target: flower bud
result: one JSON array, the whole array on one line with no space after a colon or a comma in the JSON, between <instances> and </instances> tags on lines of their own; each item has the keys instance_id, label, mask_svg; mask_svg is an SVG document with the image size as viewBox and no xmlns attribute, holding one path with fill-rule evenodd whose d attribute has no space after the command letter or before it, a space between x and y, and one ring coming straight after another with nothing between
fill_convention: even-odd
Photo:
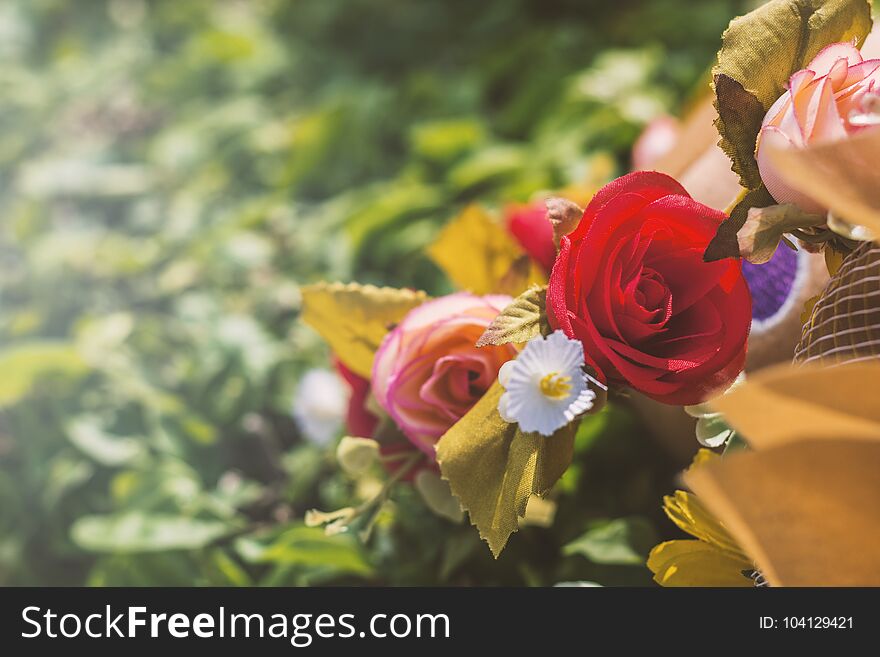
<instances>
[{"instance_id":1,"label":"flower bud","mask_svg":"<svg viewBox=\"0 0 880 657\"><path fill-rule=\"evenodd\" d=\"M379 453L379 444L373 439L345 436L339 443L336 454L339 464L346 473L352 476L358 476L364 473L377 460Z\"/></svg>"}]
</instances>

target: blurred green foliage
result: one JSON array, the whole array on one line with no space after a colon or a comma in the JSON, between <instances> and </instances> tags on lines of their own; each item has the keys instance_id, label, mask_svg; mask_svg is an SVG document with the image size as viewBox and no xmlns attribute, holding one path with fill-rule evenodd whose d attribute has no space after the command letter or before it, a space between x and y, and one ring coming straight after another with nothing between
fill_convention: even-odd
<instances>
[{"instance_id":1,"label":"blurred green foliage","mask_svg":"<svg viewBox=\"0 0 880 657\"><path fill-rule=\"evenodd\" d=\"M669 490L674 466L617 406L582 427L576 462L559 487L557 521L552 528L529 528L514 537L500 562L494 562L472 528L432 517L411 489L398 490L366 547L347 535L330 537L297 521L309 507L330 509L353 504L361 486L338 472L331 450L304 441L290 415L291 398L303 369L326 362L327 352L316 336L298 323L298 284L325 278L417 287L439 294L450 287L421 251L443 223L468 201L505 203L585 179L599 160L626 170L628 149L646 120L679 108L701 78L739 1L513 0L410 2L406 0L110 1L6 0L0 7L0 521L0 584L223 585L350 583L423 584L543 584L579 580L638 585L651 579L638 560L648 533L670 531L659 516L660 495Z\"/></svg>"}]
</instances>

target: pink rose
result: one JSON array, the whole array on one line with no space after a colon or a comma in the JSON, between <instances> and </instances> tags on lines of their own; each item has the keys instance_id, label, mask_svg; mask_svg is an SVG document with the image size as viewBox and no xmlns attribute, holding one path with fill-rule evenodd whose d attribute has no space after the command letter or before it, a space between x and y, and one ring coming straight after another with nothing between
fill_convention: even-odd
<instances>
[{"instance_id":1,"label":"pink rose","mask_svg":"<svg viewBox=\"0 0 880 657\"><path fill-rule=\"evenodd\" d=\"M789 187L778 174L767 155L769 148L802 148L815 143L843 139L863 127L858 117L875 98L880 87L880 59L863 60L862 55L852 44L843 42L827 46L814 58L808 67L791 76L788 90L771 107L764 119L758 138L756 156L761 177L768 190L778 203L794 203L807 212L818 213L824 210L820 205L807 196Z\"/></svg>"},{"instance_id":2,"label":"pink rose","mask_svg":"<svg viewBox=\"0 0 880 657\"><path fill-rule=\"evenodd\" d=\"M377 402L386 411L412 443L433 459L437 440L478 401L494 382L502 364L516 356L517 350L513 345L475 347L475 343L498 313L511 302L510 297L499 295L476 296L469 293L457 293L430 301L412 310L385 338L375 356L372 373L372 389Z\"/></svg>"}]
</instances>

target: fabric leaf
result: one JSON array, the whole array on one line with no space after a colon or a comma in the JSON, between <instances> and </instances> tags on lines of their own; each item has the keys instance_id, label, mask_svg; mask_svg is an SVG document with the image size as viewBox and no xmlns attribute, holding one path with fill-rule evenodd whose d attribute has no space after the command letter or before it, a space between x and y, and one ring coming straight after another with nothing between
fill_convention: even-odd
<instances>
[{"instance_id":1,"label":"fabric leaf","mask_svg":"<svg viewBox=\"0 0 880 657\"><path fill-rule=\"evenodd\" d=\"M732 162L732 169L739 176L742 186L748 189L755 189L761 185L761 179L755 156L755 144L766 110L759 100L752 94L744 89L740 82L722 73L717 73L714 77L716 99L715 104L718 114L715 124L721 137L720 145Z\"/></svg>"},{"instance_id":2,"label":"fabric leaf","mask_svg":"<svg viewBox=\"0 0 880 657\"><path fill-rule=\"evenodd\" d=\"M524 516L530 495L546 492L569 464L576 422L550 437L521 432L516 425L503 422L496 407L504 390L497 382L471 410L444 435L437 444L437 457L443 478L449 482L452 490L496 558L503 549L510 535L518 529L518 519Z\"/></svg>"},{"instance_id":3,"label":"fabric leaf","mask_svg":"<svg viewBox=\"0 0 880 657\"><path fill-rule=\"evenodd\" d=\"M498 222L482 207L473 204L466 208L442 230L435 242L428 247L427 254L444 272L456 287L479 295L501 292L499 284L510 272L522 254L521 250L503 226ZM513 292L518 293L522 288Z\"/></svg>"},{"instance_id":4,"label":"fabric leaf","mask_svg":"<svg viewBox=\"0 0 880 657\"><path fill-rule=\"evenodd\" d=\"M350 283L321 283L302 287L302 320L322 336L342 363L356 374L369 379L374 355L390 326L398 322L412 309L426 301L428 297L424 292Z\"/></svg>"},{"instance_id":5,"label":"fabric leaf","mask_svg":"<svg viewBox=\"0 0 880 657\"><path fill-rule=\"evenodd\" d=\"M737 233L740 255L753 264L762 264L768 262L773 256L784 234L798 229L825 225L826 216L805 213L798 207L790 203L762 208L749 208L745 224Z\"/></svg>"},{"instance_id":6,"label":"fabric leaf","mask_svg":"<svg viewBox=\"0 0 880 657\"><path fill-rule=\"evenodd\" d=\"M758 188L744 193L731 212L729 218L723 221L704 252L704 261L709 262L732 257L737 259L740 255L740 251L738 239L738 233L746 221L749 209L753 207L766 207L776 203L763 184Z\"/></svg>"},{"instance_id":7,"label":"fabric leaf","mask_svg":"<svg viewBox=\"0 0 880 657\"><path fill-rule=\"evenodd\" d=\"M489 345L500 345L508 343L522 343L549 331L546 314L546 286L534 286L524 292L503 310L490 324L476 343L478 347Z\"/></svg>"}]
</instances>

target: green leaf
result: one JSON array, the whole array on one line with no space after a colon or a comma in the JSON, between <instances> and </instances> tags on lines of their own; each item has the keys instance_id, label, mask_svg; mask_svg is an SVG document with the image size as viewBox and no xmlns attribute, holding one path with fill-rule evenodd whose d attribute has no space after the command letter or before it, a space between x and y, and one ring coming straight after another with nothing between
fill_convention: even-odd
<instances>
[{"instance_id":1,"label":"green leaf","mask_svg":"<svg viewBox=\"0 0 880 657\"><path fill-rule=\"evenodd\" d=\"M458 164L449 171L448 182L457 190L469 189L481 184L514 175L528 164L528 154L524 149L518 146L506 145L492 145L481 149Z\"/></svg>"},{"instance_id":2,"label":"green leaf","mask_svg":"<svg viewBox=\"0 0 880 657\"><path fill-rule=\"evenodd\" d=\"M285 531L270 544L262 549L255 549L253 542L248 543L245 552L249 560L260 563L288 564L309 567L321 567L330 568L341 573L351 573L361 575L370 575L372 568L365 558L359 545L351 536L341 534L327 536L322 528L314 527L296 526Z\"/></svg>"},{"instance_id":3,"label":"green leaf","mask_svg":"<svg viewBox=\"0 0 880 657\"><path fill-rule=\"evenodd\" d=\"M38 378L51 374L80 375L88 371L87 365L72 345L64 342L35 341L0 350L0 370L3 374L0 380L0 405L13 404L30 392Z\"/></svg>"},{"instance_id":4,"label":"green leaf","mask_svg":"<svg viewBox=\"0 0 880 657\"><path fill-rule=\"evenodd\" d=\"M67 427L67 434L70 441L82 452L97 462L109 467L117 467L134 461L145 454L144 445L136 439L127 437L114 436L104 431L99 420L92 416L82 416L71 421Z\"/></svg>"},{"instance_id":5,"label":"green leaf","mask_svg":"<svg viewBox=\"0 0 880 657\"><path fill-rule=\"evenodd\" d=\"M643 564L650 550L658 541L651 523L640 517L630 517L597 523L580 537L564 546L562 551L566 555L581 555L595 563L621 565Z\"/></svg>"},{"instance_id":6,"label":"green leaf","mask_svg":"<svg viewBox=\"0 0 880 657\"><path fill-rule=\"evenodd\" d=\"M465 118L425 122L416 125L410 132L410 140L414 153L420 156L433 161L447 162L471 150L485 141L486 135L486 129L481 122L473 118Z\"/></svg>"},{"instance_id":7,"label":"green leaf","mask_svg":"<svg viewBox=\"0 0 880 657\"><path fill-rule=\"evenodd\" d=\"M733 168L740 176L746 189L756 189L760 181L754 157L756 139L765 113L784 92L791 75L807 66L823 47L835 42L856 40L859 46L870 31L872 24L870 3L866 0L774 0L732 21L722 37L722 45L713 74L719 117L716 124L721 135L720 145L733 161Z\"/></svg>"},{"instance_id":8,"label":"green leaf","mask_svg":"<svg viewBox=\"0 0 880 657\"><path fill-rule=\"evenodd\" d=\"M483 334L476 343L477 347L489 345L500 345L508 343L522 343L549 331L545 309L546 299L546 286L533 286L521 294L498 315L486 329Z\"/></svg>"},{"instance_id":9,"label":"green leaf","mask_svg":"<svg viewBox=\"0 0 880 657\"><path fill-rule=\"evenodd\" d=\"M497 382L471 410L440 439L437 446L437 456L443 478L449 481L452 490L496 558L503 549L510 535L518 529L518 518L523 517L530 495L546 493L570 463L577 422L572 423L550 437L521 432L516 425L505 423L500 416L496 407L504 389Z\"/></svg>"},{"instance_id":10,"label":"green leaf","mask_svg":"<svg viewBox=\"0 0 880 657\"><path fill-rule=\"evenodd\" d=\"M230 531L230 526L223 522L212 520L203 520L167 514L152 514L135 511L130 511L119 514L103 516L83 516L75 522L71 530L72 540L82 548L90 551L123 553L197 549L205 546Z\"/></svg>"}]
</instances>

